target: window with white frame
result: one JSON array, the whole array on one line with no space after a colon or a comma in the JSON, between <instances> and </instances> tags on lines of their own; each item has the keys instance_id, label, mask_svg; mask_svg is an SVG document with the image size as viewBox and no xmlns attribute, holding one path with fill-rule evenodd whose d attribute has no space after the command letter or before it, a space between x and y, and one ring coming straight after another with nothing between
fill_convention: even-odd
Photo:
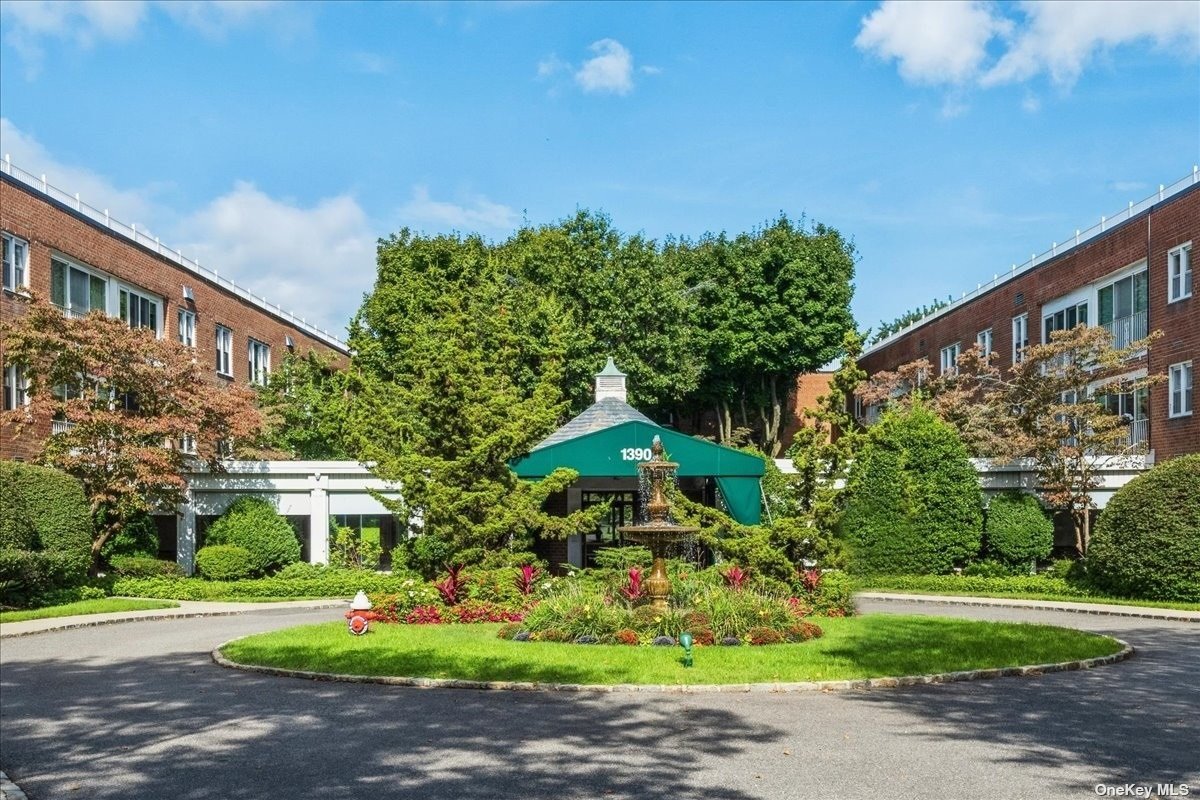
<instances>
[{"instance_id":1,"label":"window with white frame","mask_svg":"<svg viewBox=\"0 0 1200 800\"><path fill-rule=\"evenodd\" d=\"M161 300L151 295L122 286L119 291L118 316L132 328L136 329L143 328L153 331L157 335L159 331L159 325Z\"/></svg>"},{"instance_id":2,"label":"window with white frame","mask_svg":"<svg viewBox=\"0 0 1200 800\"><path fill-rule=\"evenodd\" d=\"M195 339L196 317L194 313L185 309L179 309L177 313L177 333L178 341L185 346L190 348L195 347Z\"/></svg>"},{"instance_id":3,"label":"window with white frame","mask_svg":"<svg viewBox=\"0 0 1200 800\"><path fill-rule=\"evenodd\" d=\"M1190 260L1191 242L1188 242L1169 251L1168 256L1168 302L1174 302L1192 296L1192 269Z\"/></svg>"},{"instance_id":4,"label":"window with white frame","mask_svg":"<svg viewBox=\"0 0 1200 800\"><path fill-rule=\"evenodd\" d=\"M232 376L232 330L217 324L215 330L216 361L215 366L217 373L226 376Z\"/></svg>"},{"instance_id":5,"label":"window with white frame","mask_svg":"<svg viewBox=\"0 0 1200 800\"><path fill-rule=\"evenodd\" d=\"M1191 415L1193 411L1193 363L1189 361L1169 366L1168 372L1169 404L1169 417L1177 417Z\"/></svg>"},{"instance_id":6,"label":"window with white frame","mask_svg":"<svg viewBox=\"0 0 1200 800\"><path fill-rule=\"evenodd\" d=\"M3 288L12 291L19 291L28 288L28 243L8 233L4 233L0 235L2 239L3 273Z\"/></svg>"},{"instance_id":7,"label":"window with white frame","mask_svg":"<svg viewBox=\"0 0 1200 800\"><path fill-rule=\"evenodd\" d=\"M251 382L265 387L270 370L270 347L265 344L254 339L248 339L248 354L249 376Z\"/></svg>"},{"instance_id":8,"label":"window with white frame","mask_svg":"<svg viewBox=\"0 0 1200 800\"><path fill-rule=\"evenodd\" d=\"M952 375L956 372L957 360L960 350L960 343L957 342L941 349L940 375Z\"/></svg>"},{"instance_id":9,"label":"window with white frame","mask_svg":"<svg viewBox=\"0 0 1200 800\"><path fill-rule=\"evenodd\" d=\"M1014 364L1022 361L1024 356L1024 351L1029 346L1028 329L1028 314L1022 314L1012 319L1012 360Z\"/></svg>"},{"instance_id":10,"label":"window with white frame","mask_svg":"<svg viewBox=\"0 0 1200 800\"><path fill-rule=\"evenodd\" d=\"M1088 305L1085 301L1043 316L1043 343L1049 343L1053 332L1069 330L1079 325L1086 325L1088 321Z\"/></svg>"},{"instance_id":11,"label":"window with white frame","mask_svg":"<svg viewBox=\"0 0 1200 800\"><path fill-rule=\"evenodd\" d=\"M989 328L978 333L976 339L976 344L979 348L982 355L986 357L993 352L993 342L992 329Z\"/></svg>"},{"instance_id":12,"label":"window with white frame","mask_svg":"<svg viewBox=\"0 0 1200 800\"><path fill-rule=\"evenodd\" d=\"M1148 272L1145 269L1099 288L1097 295L1097 322L1112 334L1114 347L1121 348L1147 336L1148 330Z\"/></svg>"},{"instance_id":13,"label":"window with white frame","mask_svg":"<svg viewBox=\"0 0 1200 800\"><path fill-rule=\"evenodd\" d=\"M107 313L107 301L108 279L60 258L54 257L51 261L51 302L62 310L69 317L81 317L92 311L99 311Z\"/></svg>"},{"instance_id":14,"label":"window with white frame","mask_svg":"<svg viewBox=\"0 0 1200 800\"><path fill-rule=\"evenodd\" d=\"M28 389L28 383L23 365L8 365L4 370L4 395L3 408L7 411L15 410L29 404Z\"/></svg>"}]
</instances>

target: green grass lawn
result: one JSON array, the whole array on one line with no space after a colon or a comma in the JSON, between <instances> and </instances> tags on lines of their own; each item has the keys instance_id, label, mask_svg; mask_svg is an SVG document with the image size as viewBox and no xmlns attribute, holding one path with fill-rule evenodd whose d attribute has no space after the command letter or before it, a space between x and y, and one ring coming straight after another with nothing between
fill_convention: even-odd
<instances>
[{"instance_id":1,"label":"green grass lawn","mask_svg":"<svg viewBox=\"0 0 1200 800\"><path fill-rule=\"evenodd\" d=\"M0 623L16 622L30 620L126 611L148 610L178 607L179 603L171 601L116 598L103 598L35 609L0 612Z\"/></svg>"},{"instance_id":2,"label":"green grass lawn","mask_svg":"<svg viewBox=\"0 0 1200 800\"><path fill-rule=\"evenodd\" d=\"M695 667L683 668L681 648L560 644L506 641L496 638L497 625L374 625L367 636L352 637L341 622L304 626L249 637L229 644L222 650L227 658L239 663L343 674L596 684L640 683L687 684L819 681L907 675L1057 662L1101 656L1120 651L1120 644L1110 638L1058 627L911 616L867 615L859 617L815 620L827 631L825 637L800 644L695 648Z\"/></svg>"}]
</instances>

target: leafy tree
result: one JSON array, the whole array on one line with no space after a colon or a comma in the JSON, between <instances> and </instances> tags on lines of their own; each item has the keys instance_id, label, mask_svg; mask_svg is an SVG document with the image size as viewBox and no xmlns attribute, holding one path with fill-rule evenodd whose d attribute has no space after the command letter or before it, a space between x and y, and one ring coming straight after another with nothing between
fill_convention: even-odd
<instances>
[{"instance_id":1,"label":"leafy tree","mask_svg":"<svg viewBox=\"0 0 1200 800\"><path fill-rule=\"evenodd\" d=\"M268 449L282 451L292 458L305 459L346 459L348 455L343 440L349 398L345 372L338 367L333 358L310 351L305 354L288 353L271 373L266 386L259 389L259 404L265 418L263 445Z\"/></svg>"},{"instance_id":2,"label":"leafy tree","mask_svg":"<svg viewBox=\"0 0 1200 800\"><path fill-rule=\"evenodd\" d=\"M786 421L788 395L796 375L817 370L838 354L844 334L853 326L849 305L853 289L854 247L835 230L819 224L808 227L782 216L764 228L729 239L725 234L669 244L664 255L685 276L699 302L696 317L698 337L706 355L706 370L695 396L696 403L709 403L716 413L721 442L733 444L737 428L746 429L763 452L774 458L780 450L780 434Z\"/></svg>"},{"instance_id":3,"label":"leafy tree","mask_svg":"<svg viewBox=\"0 0 1200 800\"><path fill-rule=\"evenodd\" d=\"M857 570L870 573L945 573L980 552L982 526L982 493L966 449L954 430L919 402L906 409L892 408L868 431L867 440L850 469L847 485L848 503L839 525L851 551L851 565Z\"/></svg>"},{"instance_id":4,"label":"leafy tree","mask_svg":"<svg viewBox=\"0 0 1200 800\"><path fill-rule=\"evenodd\" d=\"M931 303L905 313L890 322L881 322L877 330L871 338L869 343L873 345L887 338L895 333L949 305L951 301L935 298Z\"/></svg>"},{"instance_id":5,"label":"leafy tree","mask_svg":"<svg viewBox=\"0 0 1200 800\"><path fill-rule=\"evenodd\" d=\"M354 391L346 428L351 450L362 460L374 463L374 473L401 486L401 500L380 498L400 520L408 520L421 536L409 549L443 551L459 561L477 561L488 551L503 549L527 550L529 531L563 535L594 524L595 512L556 520L540 511L546 495L574 477L563 470L534 485L522 483L508 467L508 461L526 452L552 430L564 407L560 399L562 356L558 309L551 299L532 297L497 264L479 238L421 237L405 232L380 244L378 281L351 326L350 343L356 354L349 379ZM542 316L548 333L543 341L527 335L531 316Z\"/></svg>"},{"instance_id":6,"label":"leafy tree","mask_svg":"<svg viewBox=\"0 0 1200 800\"><path fill-rule=\"evenodd\" d=\"M1030 571L1039 559L1046 559L1052 551L1054 530L1053 524L1034 495L1019 491L1004 492L992 499L988 506L986 520L986 552L1011 567L1023 567L1026 572Z\"/></svg>"},{"instance_id":7,"label":"leafy tree","mask_svg":"<svg viewBox=\"0 0 1200 800\"><path fill-rule=\"evenodd\" d=\"M3 325L7 363L23 365L28 382L29 405L0 416L19 435L24 430L56 420L66 421L67 429L46 439L38 461L61 469L81 482L96 524L92 545L93 570L101 568L103 546L136 516L180 504L186 489L186 473L198 461L219 472L224 447L253 441L261 428L261 415L247 386L218 386L209 381L188 347L99 313L72 320L43 299L28 299L26 312ZM195 442L197 456L188 456L177 444L184 436Z\"/></svg>"}]
</instances>

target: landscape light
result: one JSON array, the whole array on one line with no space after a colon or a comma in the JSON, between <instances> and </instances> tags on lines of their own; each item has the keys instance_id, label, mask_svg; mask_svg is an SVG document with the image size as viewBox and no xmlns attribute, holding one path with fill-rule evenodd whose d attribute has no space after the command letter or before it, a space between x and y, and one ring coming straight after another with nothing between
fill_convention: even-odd
<instances>
[{"instance_id":1,"label":"landscape light","mask_svg":"<svg viewBox=\"0 0 1200 800\"><path fill-rule=\"evenodd\" d=\"M684 666L689 668L693 666L693 636L688 632L683 632L679 638L679 644L684 650L684 658L683 662Z\"/></svg>"}]
</instances>

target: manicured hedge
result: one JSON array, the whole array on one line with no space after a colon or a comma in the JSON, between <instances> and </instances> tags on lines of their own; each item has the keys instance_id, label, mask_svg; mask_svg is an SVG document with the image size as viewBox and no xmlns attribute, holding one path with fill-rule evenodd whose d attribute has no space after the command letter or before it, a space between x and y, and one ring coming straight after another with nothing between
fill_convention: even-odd
<instances>
[{"instance_id":1,"label":"manicured hedge","mask_svg":"<svg viewBox=\"0 0 1200 800\"><path fill-rule=\"evenodd\" d=\"M244 548L234 545L211 545L201 548L196 555L196 566L202 576L211 580L224 581L234 581L249 577L253 570L253 558L250 552Z\"/></svg>"},{"instance_id":2,"label":"manicured hedge","mask_svg":"<svg viewBox=\"0 0 1200 800\"><path fill-rule=\"evenodd\" d=\"M34 603L39 594L55 589L76 585L85 579L91 562L92 525L90 509L79 483L69 475L56 470L18 462L0 461L0 583L4 603Z\"/></svg>"},{"instance_id":3,"label":"manicured hedge","mask_svg":"<svg viewBox=\"0 0 1200 800\"><path fill-rule=\"evenodd\" d=\"M880 575L859 579L858 588L866 590L985 594L1035 594L1058 595L1073 597L1087 597L1093 594L1087 588L1060 578L1047 575L1027 575L996 577L957 575Z\"/></svg>"},{"instance_id":4,"label":"manicured hedge","mask_svg":"<svg viewBox=\"0 0 1200 800\"><path fill-rule=\"evenodd\" d=\"M265 578L234 581L211 581L198 578L119 578L114 582L112 593L121 596L187 600L328 597L332 598L351 597L360 589L369 593L396 594L409 589L411 585L404 585L406 580L422 581L419 575L405 573L388 575L362 570L330 570L320 578L285 578L277 576Z\"/></svg>"},{"instance_id":5,"label":"manicured hedge","mask_svg":"<svg viewBox=\"0 0 1200 800\"><path fill-rule=\"evenodd\" d=\"M1050 555L1053 545L1054 528L1052 520L1047 516L1038 499L1031 494L1020 492L1006 492L992 499L988 507L985 534L987 555L1012 566L1029 566L1039 559L1045 559Z\"/></svg>"},{"instance_id":6,"label":"manicured hedge","mask_svg":"<svg viewBox=\"0 0 1200 800\"><path fill-rule=\"evenodd\" d=\"M1165 461L1132 480L1113 495L1102 513L1090 543L1086 559L1089 577L1100 587L1115 594L1163 601L1200 602L1200 453Z\"/></svg>"},{"instance_id":7,"label":"manicured hedge","mask_svg":"<svg viewBox=\"0 0 1200 800\"><path fill-rule=\"evenodd\" d=\"M277 513L274 505L264 498L249 496L239 497L211 526L205 536L205 545L232 545L244 548L250 553L252 574L266 574L299 560L301 553L301 546L294 529L288 521Z\"/></svg>"},{"instance_id":8,"label":"manicured hedge","mask_svg":"<svg viewBox=\"0 0 1200 800\"><path fill-rule=\"evenodd\" d=\"M847 507L839 528L850 549L850 569L862 573L943 573L979 554L982 530L982 496L977 476L966 449L954 430L924 407L917 405L908 410L889 410L870 430L867 441L851 468L847 486Z\"/></svg>"},{"instance_id":9,"label":"manicured hedge","mask_svg":"<svg viewBox=\"0 0 1200 800\"><path fill-rule=\"evenodd\" d=\"M136 556L114 556L108 559L114 575L125 577L162 577L183 576L183 571L176 562L163 560L150 556L138 555Z\"/></svg>"}]
</instances>

